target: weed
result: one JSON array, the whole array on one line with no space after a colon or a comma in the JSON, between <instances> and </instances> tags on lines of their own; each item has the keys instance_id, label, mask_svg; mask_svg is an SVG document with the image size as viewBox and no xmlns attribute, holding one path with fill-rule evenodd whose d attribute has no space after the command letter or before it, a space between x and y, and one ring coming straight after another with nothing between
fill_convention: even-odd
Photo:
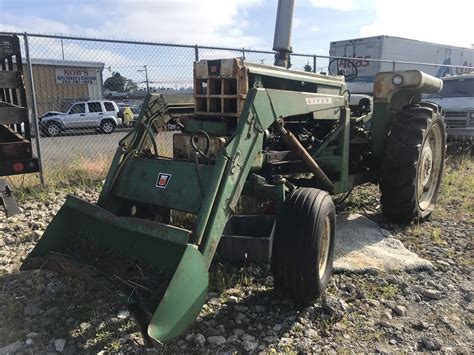
<instances>
[{"instance_id":1,"label":"weed","mask_svg":"<svg viewBox=\"0 0 474 355\"><path fill-rule=\"evenodd\" d=\"M383 298L386 299L390 299L394 297L399 291L397 286L391 284L379 285L375 283L369 282L363 282L358 285L368 299L379 299Z\"/></svg>"},{"instance_id":2,"label":"weed","mask_svg":"<svg viewBox=\"0 0 474 355\"><path fill-rule=\"evenodd\" d=\"M434 228L431 232L431 239L435 242L433 243L439 244L443 244L442 234L442 230L439 228Z\"/></svg>"},{"instance_id":3,"label":"weed","mask_svg":"<svg viewBox=\"0 0 474 355\"><path fill-rule=\"evenodd\" d=\"M381 286L379 290L380 294L380 297L386 299L390 299L394 297L397 293L398 292L398 288L394 285L388 284L390 285L385 285Z\"/></svg>"},{"instance_id":4,"label":"weed","mask_svg":"<svg viewBox=\"0 0 474 355\"><path fill-rule=\"evenodd\" d=\"M103 330L99 330L95 335L95 340L96 342L100 342L107 341L112 335L113 334L109 331L104 329Z\"/></svg>"},{"instance_id":5,"label":"weed","mask_svg":"<svg viewBox=\"0 0 474 355\"><path fill-rule=\"evenodd\" d=\"M108 350L112 352L118 352L120 351L122 346L119 340L113 340L110 344L109 348Z\"/></svg>"}]
</instances>

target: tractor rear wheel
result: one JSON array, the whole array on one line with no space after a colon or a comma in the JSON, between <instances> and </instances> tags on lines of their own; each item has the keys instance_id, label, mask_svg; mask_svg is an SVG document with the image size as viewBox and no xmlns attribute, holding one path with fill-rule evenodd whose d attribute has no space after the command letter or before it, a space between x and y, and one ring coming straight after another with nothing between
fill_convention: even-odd
<instances>
[{"instance_id":1,"label":"tractor rear wheel","mask_svg":"<svg viewBox=\"0 0 474 355\"><path fill-rule=\"evenodd\" d=\"M446 142L446 133L444 120L440 108L431 104L409 105L398 113L388 136L386 151L380 179L381 201L382 211L386 218L396 223L408 223L414 220L422 220L428 217L434 209L437 199L444 165Z\"/></svg>"},{"instance_id":2,"label":"tractor rear wheel","mask_svg":"<svg viewBox=\"0 0 474 355\"><path fill-rule=\"evenodd\" d=\"M294 191L284 203L277 219L274 235L272 258L272 268L275 289L287 295L300 304L309 304L322 294L328 283L332 274L335 242L335 208L331 197L326 191L310 188L301 188Z\"/></svg>"}]
</instances>

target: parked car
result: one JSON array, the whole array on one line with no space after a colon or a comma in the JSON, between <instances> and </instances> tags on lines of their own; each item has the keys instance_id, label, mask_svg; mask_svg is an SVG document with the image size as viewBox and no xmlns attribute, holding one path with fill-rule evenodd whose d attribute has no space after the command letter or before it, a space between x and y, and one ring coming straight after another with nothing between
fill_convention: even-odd
<instances>
[{"instance_id":1,"label":"parked car","mask_svg":"<svg viewBox=\"0 0 474 355\"><path fill-rule=\"evenodd\" d=\"M362 116L367 114L371 112L372 111L373 103L373 97L369 95L363 94L351 94L349 103L352 115L355 116Z\"/></svg>"},{"instance_id":2,"label":"parked car","mask_svg":"<svg viewBox=\"0 0 474 355\"><path fill-rule=\"evenodd\" d=\"M46 112L42 115L39 117L39 121L40 121L44 118L46 117L59 115L63 115L65 114L64 112L56 111L48 111Z\"/></svg>"},{"instance_id":3,"label":"parked car","mask_svg":"<svg viewBox=\"0 0 474 355\"><path fill-rule=\"evenodd\" d=\"M49 115L40 119L40 125L43 132L49 136L56 136L69 129L86 128L99 128L101 132L108 134L113 132L116 127L122 125L122 120L118 115L119 109L117 105L114 101L104 100L95 100L91 101L74 103L65 114Z\"/></svg>"},{"instance_id":4,"label":"parked car","mask_svg":"<svg viewBox=\"0 0 474 355\"><path fill-rule=\"evenodd\" d=\"M424 100L433 102L441 106L445 114L448 138L448 140L458 141L459 140L467 140L472 142L474 139L474 73L442 77L443 82L443 89L438 93L428 95Z\"/></svg>"},{"instance_id":5,"label":"parked car","mask_svg":"<svg viewBox=\"0 0 474 355\"><path fill-rule=\"evenodd\" d=\"M126 107L129 107L131 110L133 114L133 118L131 124L130 122L130 127L134 127L135 123L137 120L139 116L139 114L141 110L141 105L137 105L119 104L121 103L118 104L119 110L119 116L123 121L124 117L124 111Z\"/></svg>"}]
</instances>

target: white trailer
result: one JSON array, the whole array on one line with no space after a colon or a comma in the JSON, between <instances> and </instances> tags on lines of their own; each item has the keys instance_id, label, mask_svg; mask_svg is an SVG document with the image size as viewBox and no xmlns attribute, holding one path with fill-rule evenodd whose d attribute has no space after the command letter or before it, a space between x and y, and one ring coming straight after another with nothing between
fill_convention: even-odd
<instances>
[{"instance_id":1,"label":"white trailer","mask_svg":"<svg viewBox=\"0 0 474 355\"><path fill-rule=\"evenodd\" d=\"M384 71L412 69L419 69L428 74L438 77L463 74L474 70L474 49L438 44L391 36L378 36L330 42L330 57L348 57L353 59L358 69L358 77L348 85L351 91L357 93L372 93L372 87L374 76L377 72ZM440 64L438 66L395 63L399 61ZM472 67L472 69L448 67L449 65L456 66ZM388 61L383 62L369 61L374 59Z\"/></svg>"}]
</instances>

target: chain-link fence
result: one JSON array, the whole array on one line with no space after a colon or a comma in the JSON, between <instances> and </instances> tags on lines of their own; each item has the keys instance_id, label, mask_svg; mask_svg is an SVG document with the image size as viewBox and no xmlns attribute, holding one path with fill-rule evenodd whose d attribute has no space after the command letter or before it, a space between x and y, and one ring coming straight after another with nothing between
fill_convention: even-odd
<instances>
[{"instance_id":1,"label":"chain-link fence","mask_svg":"<svg viewBox=\"0 0 474 355\"><path fill-rule=\"evenodd\" d=\"M148 92L191 95L193 91L193 62L202 59L243 58L248 61L270 65L274 62L274 52L232 48L222 48L191 45L180 45L127 41L30 34L17 34L21 38L23 48L26 86L29 100L30 115L33 128L37 118L40 134L36 138L37 154L41 159L43 172L73 168L84 164L90 169L106 169L120 140L130 131ZM440 72L439 68L449 68L455 71L466 71L470 68L435 64L369 60L356 60L355 64L360 74L376 65L377 71L417 68L434 75ZM330 56L291 54L291 69L327 74L331 73ZM162 149L172 151L172 134L167 134L165 141L160 142ZM354 81L354 87L372 85L368 82Z\"/></svg>"}]
</instances>

